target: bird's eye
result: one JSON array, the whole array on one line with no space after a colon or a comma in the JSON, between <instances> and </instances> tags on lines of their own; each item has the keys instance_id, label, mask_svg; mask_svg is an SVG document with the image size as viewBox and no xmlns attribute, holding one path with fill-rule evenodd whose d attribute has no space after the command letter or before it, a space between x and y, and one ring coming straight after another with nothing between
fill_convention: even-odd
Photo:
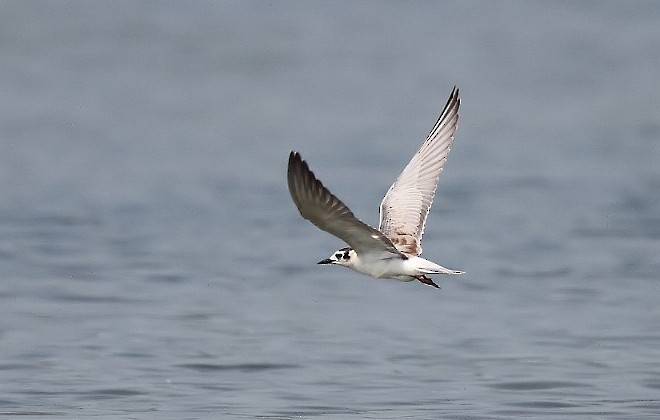
<instances>
[{"instance_id":1,"label":"bird's eye","mask_svg":"<svg viewBox=\"0 0 660 420\"><path fill-rule=\"evenodd\" d=\"M339 260L340 258L341 260L342 254L338 254L340 253L336 254L335 253L335 257Z\"/></svg>"}]
</instances>

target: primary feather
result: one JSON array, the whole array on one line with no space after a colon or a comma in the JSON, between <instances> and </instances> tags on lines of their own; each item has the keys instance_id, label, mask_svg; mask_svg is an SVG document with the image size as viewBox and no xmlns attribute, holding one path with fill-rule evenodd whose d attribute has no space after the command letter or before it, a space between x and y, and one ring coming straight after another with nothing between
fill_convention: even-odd
<instances>
[{"instance_id":1,"label":"primary feather","mask_svg":"<svg viewBox=\"0 0 660 420\"><path fill-rule=\"evenodd\" d=\"M298 152L291 152L289 158L287 180L292 199L303 217L311 222L319 228L343 240L359 253L365 254L377 251L387 251L393 254L401 255L389 239L380 232L357 219L347 206L327 189L315 176Z\"/></svg>"},{"instance_id":2,"label":"primary feather","mask_svg":"<svg viewBox=\"0 0 660 420\"><path fill-rule=\"evenodd\" d=\"M438 182L452 144L457 125L460 102L458 89L454 87L446 105L426 140L387 192L380 205L380 220L379 229L395 246L401 252L412 255L418 255L422 253L421 241L428 213L433 201Z\"/></svg>"}]
</instances>

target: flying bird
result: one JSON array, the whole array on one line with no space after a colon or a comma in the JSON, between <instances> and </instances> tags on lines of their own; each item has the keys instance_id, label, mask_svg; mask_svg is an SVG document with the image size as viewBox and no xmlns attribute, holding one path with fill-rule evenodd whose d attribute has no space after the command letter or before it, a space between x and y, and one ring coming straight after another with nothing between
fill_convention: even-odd
<instances>
[{"instance_id":1,"label":"flying bird","mask_svg":"<svg viewBox=\"0 0 660 420\"><path fill-rule=\"evenodd\" d=\"M328 190L314 174L298 152L292 151L289 156L287 178L291 196L301 215L319 228L341 239L349 245L336 251L317 263L340 265L373 277L411 281L416 279L429 286L440 287L427 274L460 274L464 272L446 268L421 257L422 250L421 241L428 213L433 201L437 185L453 141L457 125L460 102L458 89L454 87L442 112L425 141L389 189L380 205L380 221L378 229L374 229L357 218L345 204Z\"/></svg>"}]
</instances>

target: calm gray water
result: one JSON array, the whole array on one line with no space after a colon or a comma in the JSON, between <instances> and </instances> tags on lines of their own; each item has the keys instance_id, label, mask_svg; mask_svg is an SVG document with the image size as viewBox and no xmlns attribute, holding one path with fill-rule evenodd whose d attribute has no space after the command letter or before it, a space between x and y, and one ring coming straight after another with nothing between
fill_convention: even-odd
<instances>
[{"instance_id":1,"label":"calm gray water","mask_svg":"<svg viewBox=\"0 0 660 420\"><path fill-rule=\"evenodd\" d=\"M511 418L646 419L660 414L660 2L216 2L56 2L2 1L0 13L0 417L136 419L233 418L507 419ZM460 126L425 233L425 257L468 273L460 277L436 277L440 291L421 284L371 279L342 268L314 265L343 243L301 219L290 200L284 178L289 150L299 150L326 184L368 223L377 224L377 207L383 194L425 137L455 84L462 90Z\"/></svg>"}]
</instances>

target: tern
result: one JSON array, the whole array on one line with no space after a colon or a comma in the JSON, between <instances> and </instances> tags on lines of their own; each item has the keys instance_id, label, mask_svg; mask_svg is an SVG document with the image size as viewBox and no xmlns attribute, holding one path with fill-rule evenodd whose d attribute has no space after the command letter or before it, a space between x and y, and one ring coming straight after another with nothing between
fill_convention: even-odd
<instances>
[{"instance_id":1,"label":"tern","mask_svg":"<svg viewBox=\"0 0 660 420\"><path fill-rule=\"evenodd\" d=\"M422 250L421 241L428 213L456 131L460 102L458 89L454 87L444 108L425 141L386 193L380 205L380 221L378 231L359 220L345 204L328 190L316 177L298 152L292 151L289 156L287 179L291 196L301 215L319 228L341 239L350 246L335 251L329 258L321 260L317 264L337 264L376 278L384 278L411 281L416 279L425 284L440 288L427 274L461 274L465 272L446 268L421 257Z\"/></svg>"}]
</instances>

